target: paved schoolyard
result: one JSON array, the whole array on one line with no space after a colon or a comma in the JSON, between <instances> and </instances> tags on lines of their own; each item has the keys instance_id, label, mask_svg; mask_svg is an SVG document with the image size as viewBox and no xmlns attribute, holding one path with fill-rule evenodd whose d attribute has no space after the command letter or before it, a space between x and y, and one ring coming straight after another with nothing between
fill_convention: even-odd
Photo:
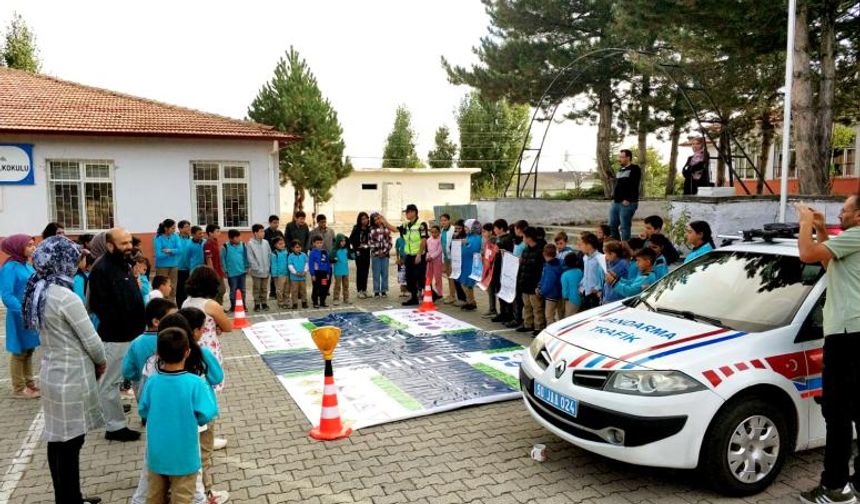
<instances>
[{"instance_id":1,"label":"paved schoolyard","mask_svg":"<svg viewBox=\"0 0 860 504\"><path fill-rule=\"evenodd\" d=\"M519 400L479 406L363 429L342 441L318 443L308 438L309 423L243 335L238 331L223 337L226 380L218 431L230 440L227 449L216 453L214 471L217 488L230 490L232 503L330 503L361 502L379 504L408 502L431 503L511 503L518 502L561 503L647 503L792 502L797 492L815 484L822 461L821 449L790 456L780 478L766 493L746 499L725 499L702 487L694 473L632 466L595 456L561 441L533 422ZM53 501L45 445L40 439L40 403L10 398L7 362L5 358L0 363L0 502L24 503ZM81 456L84 494L101 496L106 504L127 502L137 482L143 457L144 441L123 444L106 442L101 431L89 434ZM353 309L379 310L400 305L396 293L386 300L355 300ZM481 319L479 313L466 313L447 307L443 310L487 330L499 330L499 326ZM252 322L274 317L322 316L322 309L251 316ZM528 454L534 443L546 443L549 451L547 462L534 462ZM529 340L508 330L499 334L524 344ZM140 428L139 418L132 416L131 428Z\"/></svg>"}]
</instances>

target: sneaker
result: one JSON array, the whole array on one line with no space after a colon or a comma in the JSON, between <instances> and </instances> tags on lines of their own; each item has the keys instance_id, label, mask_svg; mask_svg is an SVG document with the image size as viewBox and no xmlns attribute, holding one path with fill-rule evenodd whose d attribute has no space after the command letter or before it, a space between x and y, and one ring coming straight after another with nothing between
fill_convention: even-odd
<instances>
[{"instance_id":1,"label":"sneaker","mask_svg":"<svg viewBox=\"0 0 860 504\"><path fill-rule=\"evenodd\" d=\"M312 305L314 309L318 309L319 307L319 305L315 303L315 304Z\"/></svg>"},{"instance_id":2,"label":"sneaker","mask_svg":"<svg viewBox=\"0 0 860 504\"><path fill-rule=\"evenodd\" d=\"M263 303L265 304L262 304L262 310L267 311L271 310L270 309L268 305L268 304Z\"/></svg>"},{"instance_id":3,"label":"sneaker","mask_svg":"<svg viewBox=\"0 0 860 504\"><path fill-rule=\"evenodd\" d=\"M226 491L213 490L209 492L207 504L222 504L228 501L230 494Z\"/></svg>"},{"instance_id":4,"label":"sneaker","mask_svg":"<svg viewBox=\"0 0 860 504\"><path fill-rule=\"evenodd\" d=\"M447 297L443 298L442 303L447 304L452 304L456 301L455 300L454 298L449 296L450 297Z\"/></svg>"},{"instance_id":5,"label":"sneaker","mask_svg":"<svg viewBox=\"0 0 860 504\"><path fill-rule=\"evenodd\" d=\"M109 431L105 433L105 439L111 441L118 441L123 442L136 441L140 439L142 433L127 428L123 428L116 431Z\"/></svg>"},{"instance_id":6,"label":"sneaker","mask_svg":"<svg viewBox=\"0 0 860 504\"><path fill-rule=\"evenodd\" d=\"M304 309L308 309L308 304L307 302L303 302L302 304L302 308Z\"/></svg>"},{"instance_id":7,"label":"sneaker","mask_svg":"<svg viewBox=\"0 0 860 504\"><path fill-rule=\"evenodd\" d=\"M21 399L36 399L40 398L40 392L34 390L26 387L22 391L13 392L13 397Z\"/></svg>"},{"instance_id":8,"label":"sneaker","mask_svg":"<svg viewBox=\"0 0 860 504\"><path fill-rule=\"evenodd\" d=\"M254 307L254 311L256 312L261 311L261 305L259 304L255 304Z\"/></svg>"},{"instance_id":9,"label":"sneaker","mask_svg":"<svg viewBox=\"0 0 860 504\"><path fill-rule=\"evenodd\" d=\"M323 302L318 306L321 308L328 308L328 305L324 302Z\"/></svg>"},{"instance_id":10,"label":"sneaker","mask_svg":"<svg viewBox=\"0 0 860 504\"><path fill-rule=\"evenodd\" d=\"M228 442L226 438L215 437L214 439L213 446L213 450L216 451L224 449L227 446Z\"/></svg>"},{"instance_id":11,"label":"sneaker","mask_svg":"<svg viewBox=\"0 0 860 504\"><path fill-rule=\"evenodd\" d=\"M387 298L387 292L382 292L381 295L382 298Z\"/></svg>"},{"instance_id":12,"label":"sneaker","mask_svg":"<svg viewBox=\"0 0 860 504\"><path fill-rule=\"evenodd\" d=\"M339 306L340 304L341 303L337 300L334 300L332 303L333 306Z\"/></svg>"},{"instance_id":13,"label":"sneaker","mask_svg":"<svg viewBox=\"0 0 860 504\"><path fill-rule=\"evenodd\" d=\"M95 496L84 496L81 501L85 504L100 504L103 500L99 497Z\"/></svg>"},{"instance_id":14,"label":"sneaker","mask_svg":"<svg viewBox=\"0 0 860 504\"><path fill-rule=\"evenodd\" d=\"M800 500L802 503L813 504L826 504L830 503L849 504L855 504L857 500L850 486L847 485L841 489L835 490L828 489L821 484L813 489L806 492L801 493Z\"/></svg>"},{"instance_id":15,"label":"sneaker","mask_svg":"<svg viewBox=\"0 0 860 504\"><path fill-rule=\"evenodd\" d=\"M491 319L491 322L498 323L506 323L511 320L510 319L509 317L502 314L498 314L500 315L497 315Z\"/></svg>"},{"instance_id":16,"label":"sneaker","mask_svg":"<svg viewBox=\"0 0 860 504\"><path fill-rule=\"evenodd\" d=\"M495 311L488 311L481 315L482 318L486 319L490 319L494 318L499 314Z\"/></svg>"},{"instance_id":17,"label":"sneaker","mask_svg":"<svg viewBox=\"0 0 860 504\"><path fill-rule=\"evenodd\" d=\"M534 330L533 328L522 326L524 327L518 327L516 330L516 332L524 333L529 332L533 332Z\"/></svg>"},{"instance_id":18,"label":"sneaker","mask_svg":"<svg viewBox=\"0 0 860 504\"><path fill-rule=\"evenodd\" d=\"M476 304L468 304L468 303L461 306L461 310L466 311L475 311L477 308Z\"/></svg>"},{"instance_id":19,"label":"sneaker","mask_svg":"<svg viewBox=\"0 0 860 504\"><path fill-rule=\"evenodd\" d=\"M293 310L297 310L299 309L299 305L297 304L293 304L292 307Z\"/></svg>"},{"instance_id":20,"label":"sneaker","mask_svg":"<svg viewBox=\"0 0 860 504\"><path fill-rule=\"evenodd\" d=\"M518 328L522 323L523 322L514 319L509 321L505 323L505 327L513 329Z\"/></svg>"}]
</instances>

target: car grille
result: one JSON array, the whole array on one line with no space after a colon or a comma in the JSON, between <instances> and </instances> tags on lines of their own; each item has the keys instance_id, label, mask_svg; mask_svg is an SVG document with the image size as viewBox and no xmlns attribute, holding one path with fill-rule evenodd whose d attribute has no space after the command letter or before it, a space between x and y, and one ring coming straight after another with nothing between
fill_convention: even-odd
<instances>
[{"instance_id":1,"label":"car grille","mask_svg":"<svg viewBox=\"0 0 860 504\"><path fill-rule=\"evenodd\" d=\"M602 389L610 375L612 371L582 370L575 370L572 374L572 380L574 384L583 387L595 389Z\"/></svg>"}]
</instances>

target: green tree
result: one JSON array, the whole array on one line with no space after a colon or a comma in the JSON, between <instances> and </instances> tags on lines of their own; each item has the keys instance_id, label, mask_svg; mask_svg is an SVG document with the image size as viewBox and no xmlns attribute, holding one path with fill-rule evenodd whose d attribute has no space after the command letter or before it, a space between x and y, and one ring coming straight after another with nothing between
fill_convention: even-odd
<instances>
[{"instance_id":1,"label":"green tree","mask_svg":"<svg viewBox=\"0 0 860 504\"><path fill-rule=\"evenodd\" d=\"M38 73L42 67L39 58L34 34L27 25L20 14L15 13L7 28L2 48L0 46L0 55L2 55L2 63L8 67L23 70L34 73Z\"/></svg>"},{"instance_id":2,"label":"green tree","mask_svg":"<svg viewBox=\"0 0 860 504\"><path fill-rule=\"evenodd\" d=\"M604 195L611 193L613 175L610 164L610 145L616 135L613 125L613 111L618 105L618 78L630 75L630 64L624 57L607 52L597 53L569 69L550 91L546 99L541 102L541 94L558 75L560 70L586 54L617 47L613 22L613 0L534 0L526 1L482 0L490 17L489 35L482 38L479 46L474 49L481 63L468 68L450 65L443 57L442 62L452 83L471 85L489 99L507 98L512 103L525 103L545 111L562 102L570 105L563 110L564 117L578 121L588 121L598 126L596 156L599 175L604 185ZM578 100L564 100L580 96Z\"/></svg>"},{"instance_id":3,"label":"green tree","mask_svg":"<svg viewBox=\"0 0 860 504\"><path fill-rule=\"evenodd\" d=\"M342 136L343 132L336 113L330 102L323 97L316 80L305 60L291 47L285 58L281 58L275 68L273 78L263 86L249 108L248 116L255 121L273 126L277 129L301 137L301 141L292 144L281 150L280 157L281 183L292 182L295 194L294 212L302 210L306 191L310 192L317 204L331 199L331 188L352 171L352 166L348 159L342 159L345 146Z\"/></svg>"},{"instance_id":4,"label":"green tree","mask_svg":"<svg viewBox=\"0 0 860 504\"><path fill-rule=\"evenodd\" d=\"M450 131L447 126L440 126L436 132L434 141L435 145L434 149L428 152L428 163L431 168L449 168L454 166L454 159L457 153L457 146L450 138Z\"/></svg>"},{"instance_id":5,"label":"green tree","mask_svg":"<svg viewBox=\"0 0 860 504\"><path fill-rule=\"evenodd\" d=\"M493 100L485 97L480 92L471 92L462 100L457 113L457 119L460 136L460 155L459 166L480 168L481 172L472 177L473 193L489 196L500 196L517 167L518 157L526 136L530 117L529 108L525 105L513 105L504 99Z\"/></svg>"},{"instance_id":6,"label":"green tree","mask_svg":"<svg viewBox=\"0 0 860 504\"><path fill-rule=\"evenodd\" d=\"M422 168L423 164L418 156L415 146L415 134L411 125L411 114L404 104L396 109L395 119L393 128L386 141L383 154L383 168Z\"/></svg>"}]
</instances>

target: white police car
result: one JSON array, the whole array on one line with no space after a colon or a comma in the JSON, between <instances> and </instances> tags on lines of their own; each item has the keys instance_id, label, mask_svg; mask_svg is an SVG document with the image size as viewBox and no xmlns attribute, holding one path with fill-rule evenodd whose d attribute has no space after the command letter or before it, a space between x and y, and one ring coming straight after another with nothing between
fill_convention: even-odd
<instances>
[{"instance_id":1,"label":"white police car","mask_svg":"<svg viewBox=\"0 0 860 504\"><path fill-rule=\"evenodd\" d=\"M825 425L816 397L821 395L822 345L822 310L825 289L822 266L801 263L794 239L769 242L744 242L717 249L675 270L639 296L584 312L551 325L533 341L521 367L520 379L525 405L536 421L558 436L586 450L629 463L672 468L699 468L718 491L736 496L760 492L774 480L790 452L824 445Z\"/></svg>"}]
</instances>

